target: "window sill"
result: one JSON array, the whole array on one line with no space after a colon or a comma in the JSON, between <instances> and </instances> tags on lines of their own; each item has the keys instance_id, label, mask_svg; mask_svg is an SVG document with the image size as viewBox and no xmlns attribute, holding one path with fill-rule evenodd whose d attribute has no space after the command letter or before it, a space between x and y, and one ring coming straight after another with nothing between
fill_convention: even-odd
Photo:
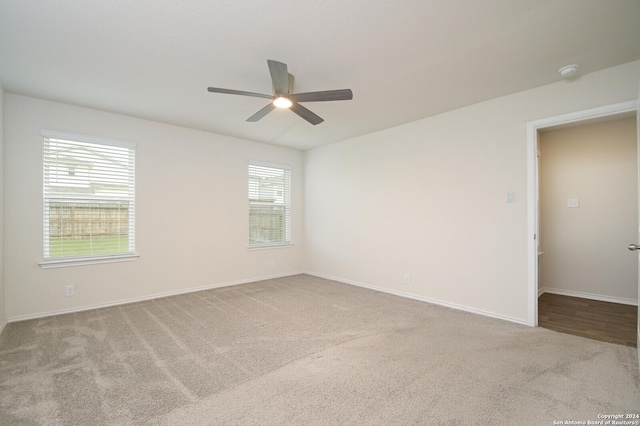
<instances>
[{"instance_id":1,"label":"window sill","mask_svg":"<svg viewBox=\"0 0 640 426\"><path fill-rule=\"evenodd\" d=\"M294 244L290 243L275 243L273 244L268 244L260 245L248 246L248 249L252 251L255 250L279 249L293 247Z\"/></svg>"},{"instance_id":2,"label":"window sill","mask_svg":"<svg viewBox=\"0 0 640 426\"><path fill-rule=\"evenodd\" d=\"M134 261L138 259L139 255L135 254L128 254L126 255L120 255L96 257L79 258L65 259L45 260L39 263L40 267L43 269L59 268L99 264Z\"/></svg>"}]
</instances>

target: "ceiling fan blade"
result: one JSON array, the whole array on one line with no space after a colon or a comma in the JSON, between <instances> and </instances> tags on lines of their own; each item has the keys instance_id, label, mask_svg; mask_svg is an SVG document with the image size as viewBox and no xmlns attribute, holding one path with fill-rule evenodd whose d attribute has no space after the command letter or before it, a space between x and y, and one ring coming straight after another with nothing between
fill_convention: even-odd
<instances>
[{"instance_id":1,"label":"ceiling fan blade","mask_svg":"<svg viewBox=\"0 0 640 426\"><path fill-rule=\"evenodd\" d=\"M276 107L272 104L274 103L270 103L257 112L246 120L248 122L256 122L258 121L265 116L274 109Z\"/></svg>"},{"instance_id":2,"label":"ceiling fan blade","mask_svg":"<svg viewBox=\"0 0 640 426\"><path fill-rule=\"evenodd\" d=\"M338 90L334 90L313 92L292 94L288 97L293 101L300 102L329 101L351 100L353 97L352 91L349 89L342 89Z\"/></svg>"},{"instance_id":3,"label":"ceiling fan blade","mask_svg":"<svg viewBox=\"0 0 640 426\"><path fill-rule=\"evenodd\" d=\"M274 90L277 95L288 95L289 91L289 76L286 64L276 61L272 60L268 60L268 65L272 80Z\"/></svg>"},{"instance_id":4,"label":"ceiling fan blade","mask_svg":"<svg viewBox=\"0 0 640 426\"><path fill-rule=\"evenodd\" d=\"M262 94L258 93L242 91L237 90L227 89L212 87L207 87L209 92L217 93L230 94L247 96L264 98L269 99L274 99L273 95Z\"/></svg>"},{"instance_id":5,"label":"ceiling fan blade","mask_svg":"<svg viewBox=\"0 0 640 426\"><path fill-rule=\"evenodd\" d=\"M317 115L301 105L295 102L294 101L290 108L292 111L313 125L317 125L324 121L322 118Z\"/></svg>"}]
</instances>

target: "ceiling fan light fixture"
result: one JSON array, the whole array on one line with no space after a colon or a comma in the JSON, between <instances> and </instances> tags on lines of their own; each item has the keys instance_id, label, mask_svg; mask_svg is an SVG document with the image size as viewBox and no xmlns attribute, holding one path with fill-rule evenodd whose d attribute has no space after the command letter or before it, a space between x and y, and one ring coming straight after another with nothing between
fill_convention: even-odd
<instances>
[{"instance_id":1,"label":"ceiling fan light fixture","mask_svg":"<svg viewBox=\"0 0 640 426\"><path fill-rule=\"evenodd\" d=\"M280 96L282 97L278 97L273 101L273 105L277 107L278 108L290 108L292 105L292 101L285 97Z\"/></svg>"}]
</instances>

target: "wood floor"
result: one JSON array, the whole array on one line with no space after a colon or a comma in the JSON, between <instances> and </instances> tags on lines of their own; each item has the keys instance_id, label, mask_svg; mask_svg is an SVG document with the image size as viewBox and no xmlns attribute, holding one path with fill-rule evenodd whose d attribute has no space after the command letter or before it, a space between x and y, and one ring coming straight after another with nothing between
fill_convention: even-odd
<instances>
[{"instance_id":1,"label":"wood floor","mask_svg":"<svg viewBox=\"0 0 640 426\"><path fill-rule=\"evenodd\" d=\"M538 299L538 325L542 327L560 332L612 343L635 347L637 343L637 324L638 306L629 305L544 293Z\"/></svg>"}]
</instances>

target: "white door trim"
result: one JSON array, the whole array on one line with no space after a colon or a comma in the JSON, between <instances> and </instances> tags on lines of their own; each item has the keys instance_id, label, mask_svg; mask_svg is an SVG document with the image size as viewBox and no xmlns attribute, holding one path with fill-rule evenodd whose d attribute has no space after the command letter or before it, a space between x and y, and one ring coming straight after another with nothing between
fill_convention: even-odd
<instances>
[{"instance_id":1,"label":"white door trim","mask_svg":"<svg viewBox=\"0 0 640 426\"><path fill-rule=\"evenodd\" d=\"M538 169L537 171L538 130L555 126L637 111L638 107L638 100L624 102L556 116L531 121L527 123L527 202L528 242L528 298L529 296L527 323L531 326L538 326L538 249L537 244L538 222L537 199L536 195L538 190L537 183Z\"/></svg>"}]
</instances>

